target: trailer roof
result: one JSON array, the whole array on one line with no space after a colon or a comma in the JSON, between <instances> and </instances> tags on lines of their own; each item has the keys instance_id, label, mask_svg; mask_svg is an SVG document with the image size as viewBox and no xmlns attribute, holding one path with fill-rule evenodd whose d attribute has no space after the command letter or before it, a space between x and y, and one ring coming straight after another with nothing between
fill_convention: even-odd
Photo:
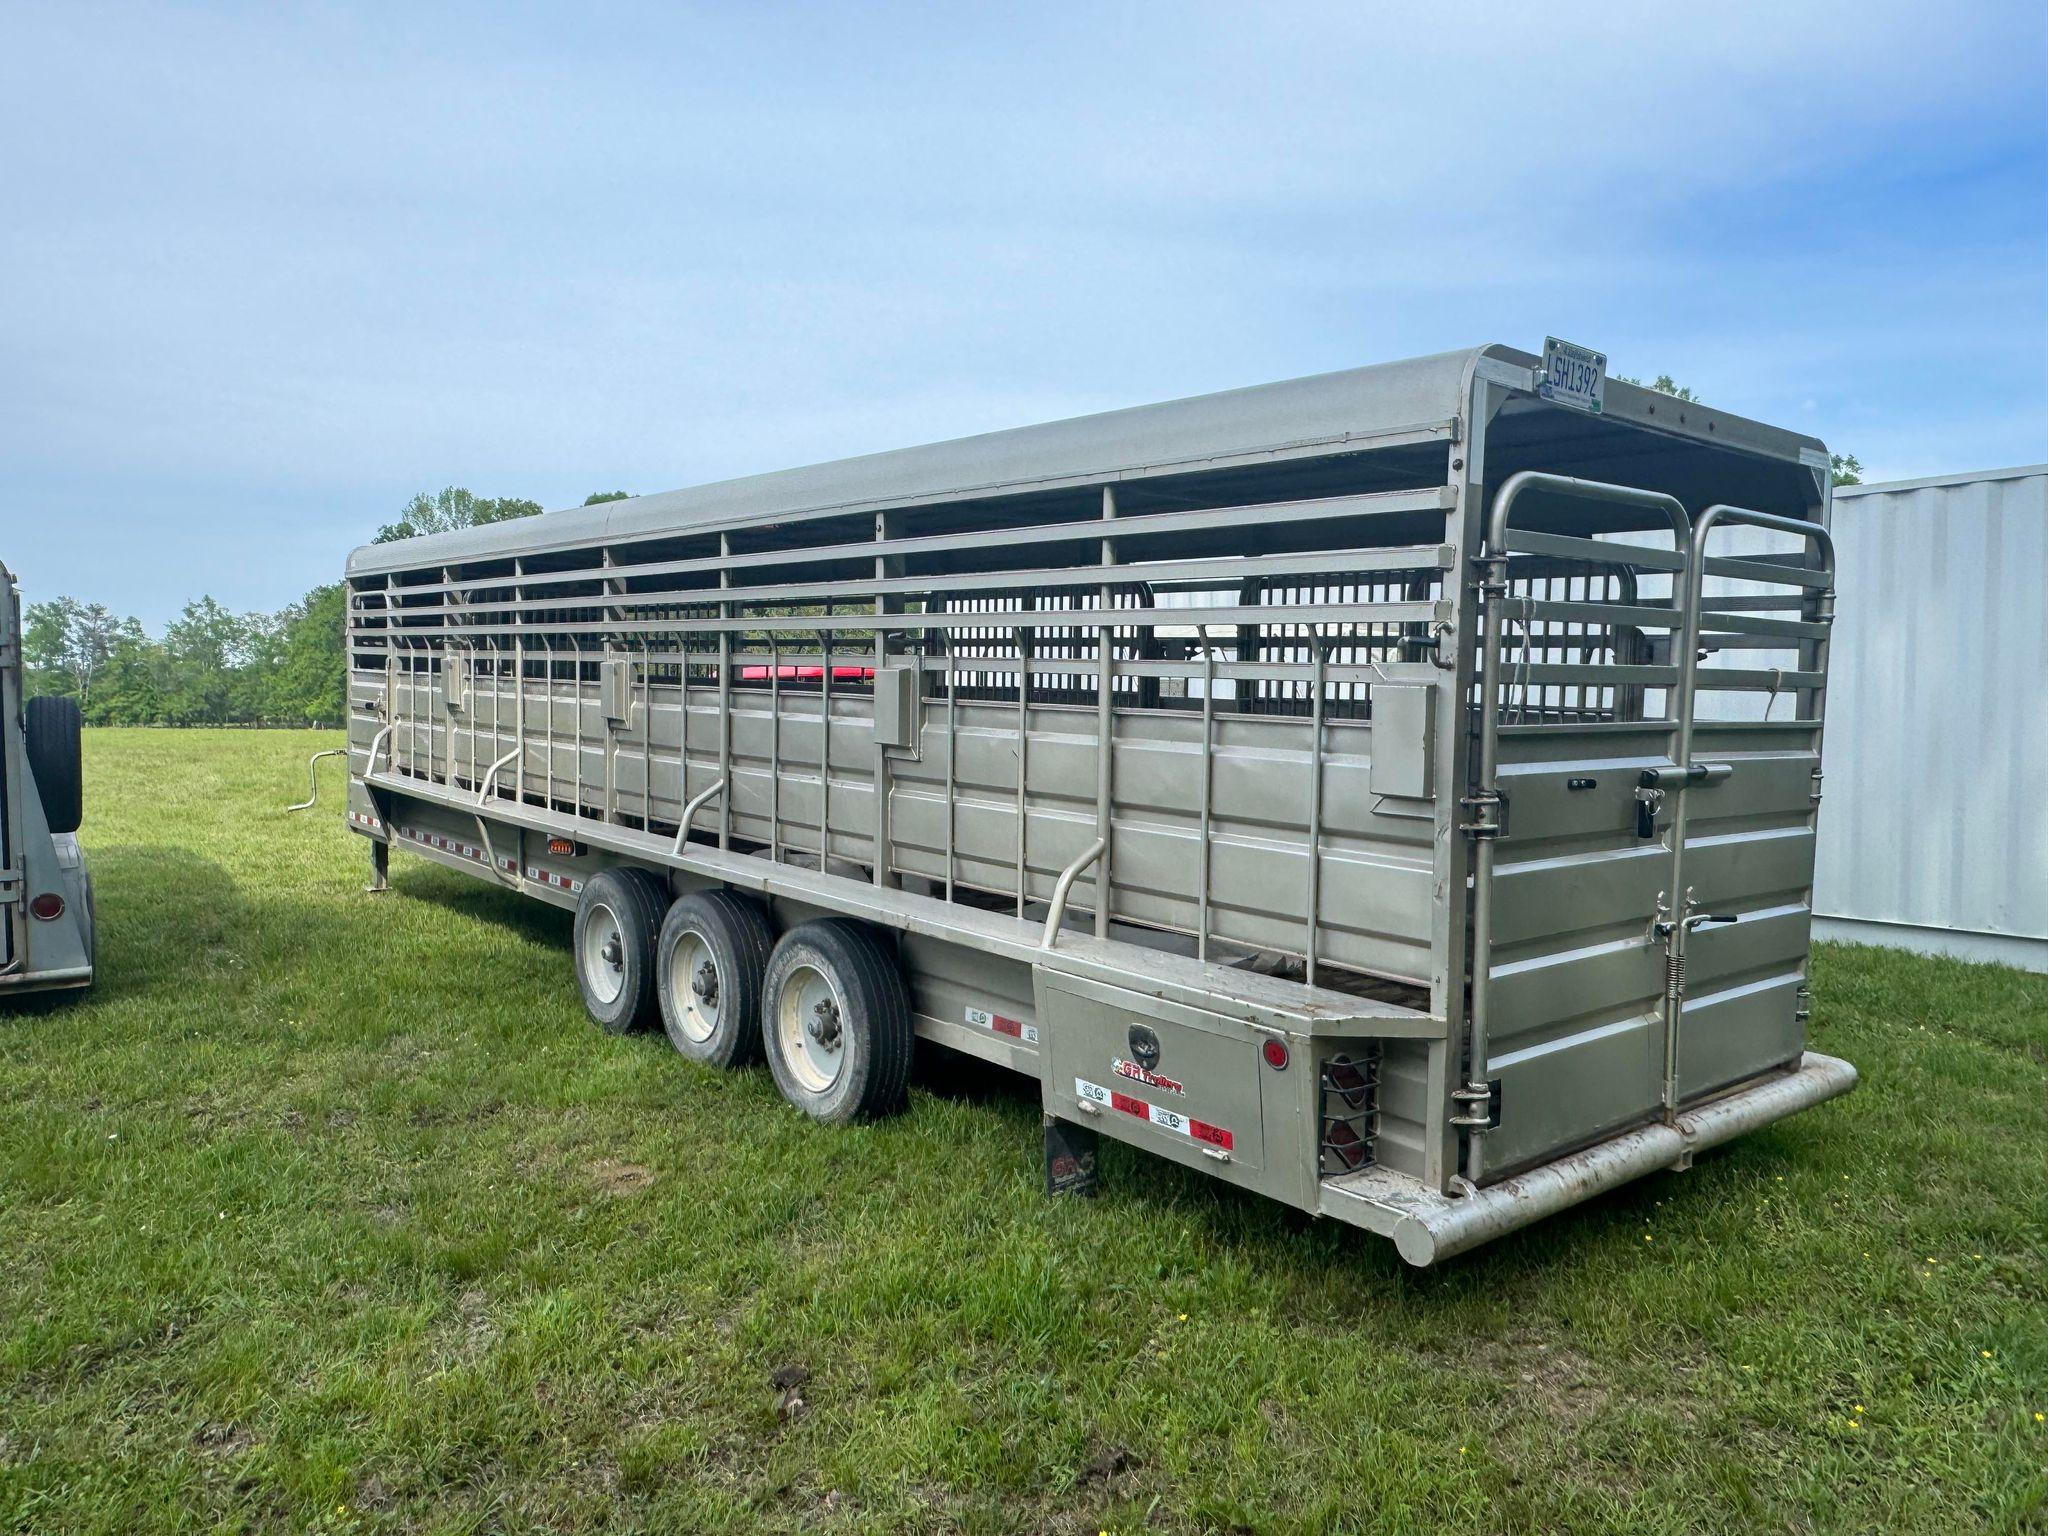
<instances>
[{"instance_id":1,"label":"trailer roof","mask_svg":"<svg viewBox=\"0 0 2048 1536\"><path fill-rule=\"evenodd\" d=\"M1174 400L756 475L419 538L358 547L347 561L351 576L820 514L1080 482L1106 481L1269 456L1289 456L1353 441L1437 435L1464 410L1472 369L1483 359L1526 370L1539 360L1515 348L1492 345ZM1716 412L1720 421L1746 426L1748 445L1791 459L1819 442ZM1658 396L1610 379L1610 419L1637 417L1630 400Z\"/></svg>"}]
</instances>

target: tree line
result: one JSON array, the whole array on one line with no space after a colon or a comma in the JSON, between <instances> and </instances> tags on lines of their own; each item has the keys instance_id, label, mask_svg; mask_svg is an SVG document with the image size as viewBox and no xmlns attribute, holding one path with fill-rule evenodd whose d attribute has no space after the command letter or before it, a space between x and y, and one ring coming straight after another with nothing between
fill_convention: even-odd
<instances>
[{"instance_id":1,"label":"tree line","mask_svg":"<svg viewBox=\"0 0 2048 1536\"><path fill-rule=\"evenodd\" d=\"M30 695L63 695L77 699L87 723L110 725L337 725L345 719L344 585L322 584L276 613L236 613L208 595L187 604L159 635L148 634L139 620L69 596L29 604L24 612L23 655ZM375 543L540 514L541 504L526 499L478 497L460 486L415 496L396 521L380 526ZM628 492L591 494L585 506L625 498Z\"/></svg>"}]
</instances>

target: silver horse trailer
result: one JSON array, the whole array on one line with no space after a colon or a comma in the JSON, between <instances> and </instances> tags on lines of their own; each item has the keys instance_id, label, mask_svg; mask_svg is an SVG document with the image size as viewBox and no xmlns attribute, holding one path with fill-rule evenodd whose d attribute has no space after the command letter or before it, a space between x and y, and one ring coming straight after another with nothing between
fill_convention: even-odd
<instances>
[{"instance_id":1,"label":"silver horse trailer","mask_svg":"<svg viewBox=\"0 0 2048 1536\"><path fill-rule=\"evenodd\" d=\"M13 576L0 565L0 1000L25 992L87 987L93 979L95 926L90 883L76 835L82 817L81 724L77 703L69 698L25 698L21 603Z\"/></svg>"},{"instance_id":2,"label":"silver horse trailer","mask_svg":"<svg viewBox=\"0 0 2048 1536\"><path fill-rule=\"evenodd\" d=\"M1309 1211L1392 1235L1405 1259L1424 1265L1851 1088L1851 1066L1804 1050L1810 907L1832 585L1828 456L1815 441L1605 378L1599 356L1553 342L1541 358L1498 346L1190 399L356 550L350 560L350 824L371 841L378 888L393 845L575 911L575 972L591 1014L613 1031L660 1021L682 1054L725 1066L766 1058L784 1097L826 1122L898 1109L913 1051L941 1046L1037 1077L1042 1089L1049 1189L1087 1187L1102 1134ZM1717 555L1731 523L1773 531L1780 554Z\"/></svg>"}]
</instances>

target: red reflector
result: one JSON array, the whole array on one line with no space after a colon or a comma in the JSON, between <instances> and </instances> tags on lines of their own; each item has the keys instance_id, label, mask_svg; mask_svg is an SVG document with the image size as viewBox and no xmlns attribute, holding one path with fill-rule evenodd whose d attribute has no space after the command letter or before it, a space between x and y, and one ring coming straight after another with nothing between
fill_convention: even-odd
<instances>
[{"instance_id":1,"label":"red reflector","mask_svg":"<svg viewBox=\"0 0 2048 1536\"><path fill-rule=\"evenodd\" d=\"M1143 1101L1113 1090L1110 1096L1112 1107L1120 1111L1141 1118L1150 1118L1150 1107Z\"/></svg>"},{"instance_id":2,"label":"red reflector","mask_svg":"<svg viewBox=\"0 0 2048 1536\"><path fill-rule=\"evenodd\" d=\"M548 846L550 855L566 856L575 854L576 846L572 840L561 838L550 838Z\"/></svg>"},{"instance_id":3,"label":"red reflector","mask_svg":"<svg viewBox=\"0 0 2048 1536\"><path fill-rule=\"evenodd\" d=\"M1268 1038L1263 1043L1262 1054L1267 1065L1275 1070L1284 1070L1289 1064L1289 1051L1285 1042L1274 1038Z\"/></svg>"},{"instance_id":4,"label":"red reflector","mask_svg":"<svg viewBox=\"0 0 2048 1536\"><path fill-rule=\"evenodd\" d=\"M33 897L29 904L29 912L37 919L47 921L53 920L61 916L65 910L65 903L61 895L51 892L44 892Z\"/></svg>"}]
</instances>

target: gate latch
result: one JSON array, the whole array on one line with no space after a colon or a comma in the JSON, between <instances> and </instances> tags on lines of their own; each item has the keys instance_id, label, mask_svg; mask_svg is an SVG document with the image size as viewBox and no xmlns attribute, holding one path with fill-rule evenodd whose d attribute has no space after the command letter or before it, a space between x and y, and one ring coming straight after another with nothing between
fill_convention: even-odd
<instances>
[{"instance_id":1,"label":"gate latch","mask_svg":"<svg viewBox=\"0 0 2048 1536\"><path fill-rule=\"evenodd\" d=\"M1658 807L1667 788L1721 783L1731 777L1733 770L1730 764L1693 763L1683 767L1678 766L1645 768L1640 771L1636 793L1636 836L1646 840L1656 835L1655 822Z\"/></svg>"},{"instance_id":2,"label":"gate latch","mask_svg":"<svg viewBox=\"0 0 2048 1536\"><path fill-rule=\"evenodd\" d=\"M1656 770L1642 770L1635 794L1636 813L1635 834L1639 839L1648 840L1656 836L1656 816L1665 792L1656 782Z\"/></svg>"}]
</instances>

